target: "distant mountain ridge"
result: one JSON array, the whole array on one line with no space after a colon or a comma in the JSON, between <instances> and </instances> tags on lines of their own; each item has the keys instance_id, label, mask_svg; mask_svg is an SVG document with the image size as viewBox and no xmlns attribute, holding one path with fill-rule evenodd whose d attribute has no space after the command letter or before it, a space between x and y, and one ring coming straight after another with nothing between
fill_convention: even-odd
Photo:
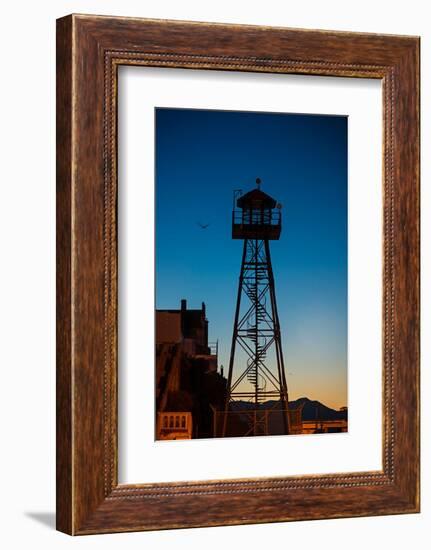
<instances>
[{"instance_id":1,"label":"distant mountain ridge","mask_svg":"<svg viewBox=\"0 0 431 550\"><path fill-rule=\"evenodd\" d=\"M347 409L338 411L330 408L318 401L310 399L306 397L302 397L289 403L289 409L295 409L302 407L302 421L319 419L320 420L347 420L348 413ZM231 410L239 410L254 409L255 407L254 403L242 401L233 401L231 404ZM264 402L259 405L259 409L263 410L280 408L280 402L272 400Z\"/></svg>"}]
</instances>

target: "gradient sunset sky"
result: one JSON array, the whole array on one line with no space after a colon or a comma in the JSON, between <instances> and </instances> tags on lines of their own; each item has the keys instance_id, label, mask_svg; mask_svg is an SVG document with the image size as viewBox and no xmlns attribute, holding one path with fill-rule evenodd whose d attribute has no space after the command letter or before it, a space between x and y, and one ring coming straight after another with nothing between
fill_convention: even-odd
<instances>
[{"instance_id":1,"label":"gradient sunset sky","mask_svg":"<svg viewBox=\"0 0 431 550\"><path fill-rule=\"evenodd\" d=\"M156 308L161 309L179 309L181 297L187 299L189 308L201 308L201 301L206 303L210 341L219 340L219 364L223 364L227 373L243 241L231 239L231 217L234 190L241 189L245 192L255 187L256 176L262 179L262 189L282 204L283 225L280 240L270 242L282 336L282 341L290 400L305 396L337 409L347 404L347 117L341 116L260 113L162 108L156 111ZM199 223L210 225L205 229L200 228Z\"/></svg>"}]
</instances>

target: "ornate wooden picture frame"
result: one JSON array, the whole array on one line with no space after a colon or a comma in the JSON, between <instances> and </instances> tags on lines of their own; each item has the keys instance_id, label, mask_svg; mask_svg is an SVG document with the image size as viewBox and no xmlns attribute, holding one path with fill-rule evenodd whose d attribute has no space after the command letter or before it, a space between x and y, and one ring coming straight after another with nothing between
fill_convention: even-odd
<instances>
[{"instance_id":1,"label":"ornate wooden picture frame","mask_svg":"<svg viewBox=\"0 0 431 550\"><path fill-rule=\"evenodd\" d=\"M71 15L57 21L57 529L69 534L83 534L390 514L419 512L419 38L414 37L107 17ZM383 87L383 227L383 413L382 470L338 474L133 485L118 484L117 467L117 145L117 70L120 65L183 68L381 79Z\"/></svg>"}]
</instances>

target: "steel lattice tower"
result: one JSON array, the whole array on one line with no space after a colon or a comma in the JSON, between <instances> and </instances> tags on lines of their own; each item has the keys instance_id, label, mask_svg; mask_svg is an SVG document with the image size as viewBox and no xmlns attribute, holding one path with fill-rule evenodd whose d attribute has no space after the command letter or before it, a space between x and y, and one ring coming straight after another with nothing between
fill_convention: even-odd
<instances>
[{"instance_id":1,"label":"steel lattice tower","mask_svg":"<svg viewBox=\"0 0 431 550\"><path fill-rule=\"evenodd\" d=\"M227 394L223 419L222 436L229 435L229 423L233 415L231 402L237 400L247 401L253 403L253 407L247 410L247 432L241 435L268 435L268 411L259 405L272 399L277 405L278 414L283 416L284 433L289 434L288 394L281 341L280 329L269 243L270 240L278 240L281 232L281 209L275 200L260 189L261 181L256 179L257 187L244 195L237 191L234 196L234 207L232 215L232 239L243 239L243 249L233 329L227 386ZM240 350L244 359L240 365L236 364L235 359Z\"/></svg>"}]
</instances>

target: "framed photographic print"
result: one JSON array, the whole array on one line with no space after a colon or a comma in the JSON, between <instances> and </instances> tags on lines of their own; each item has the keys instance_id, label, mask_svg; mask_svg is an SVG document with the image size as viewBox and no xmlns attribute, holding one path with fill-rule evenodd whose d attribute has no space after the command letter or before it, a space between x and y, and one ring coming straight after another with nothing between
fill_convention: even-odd
<instances>
[{"instance_id":1,"label":"framed photographic print","mask_svg":"<svg viewBox=\"0 0 431 550\"><path fill-rule=\"evenodd\" d=\"M70 534L82 534L419 512L419 39L414 37L123 18L71 15L57 21L57 529Z\"/></svg>"}]
</instances>

